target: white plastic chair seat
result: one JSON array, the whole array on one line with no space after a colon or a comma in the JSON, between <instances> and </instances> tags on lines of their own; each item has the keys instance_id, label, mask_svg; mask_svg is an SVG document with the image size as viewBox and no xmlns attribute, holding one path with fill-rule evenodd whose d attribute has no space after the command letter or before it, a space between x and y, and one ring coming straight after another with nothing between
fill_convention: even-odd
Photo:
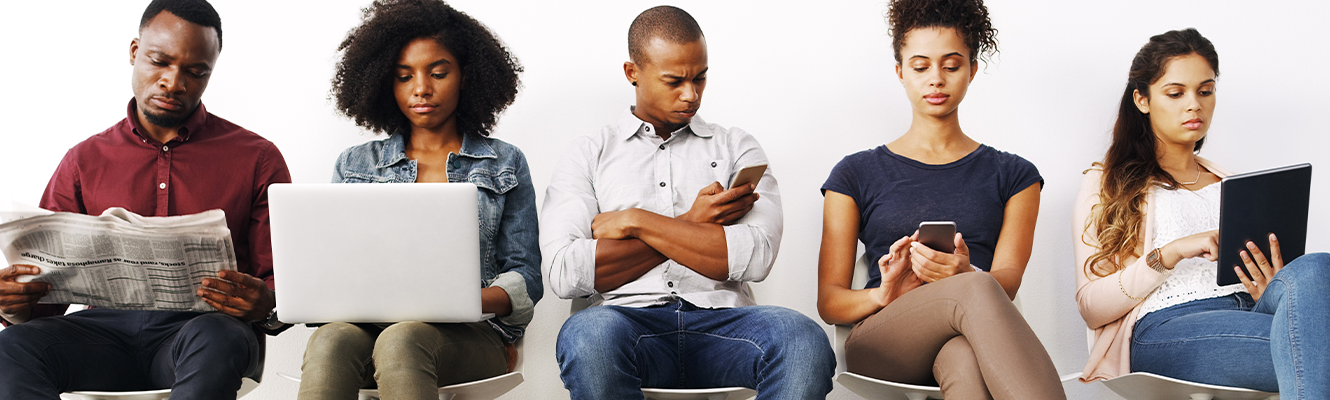
<instances>
[{"instance_id":1,"label":"white plastic chair seat","mask_svg":"<svg viewBox=\"0 0 1330 400\"><path fill-rule=\"evenodd\" d=\"M499 397L515 388L525 380L519 370L509 373L485 379L440 387L438 391L440 400L491 400ZM375 389L360 389L359 394L359 400L379 400L379 391ZM278 376L297 382L301 380L299 376L282 373L277 373Z\"/></svg>"},{"instance_id":2,"label":"white plastic chair seat","mask_svg":"<svg viewBox=\"0 0 1330 400\"><path fill-rule=\"evenodd\" d=\"M90 391L78 391L66 393L62 393L59 397L63 400L165 400L170 398L171 389L160 389L158 390L118 392ZM249 378L243 378L241 387L237 393L237 399L241 398L257 388L259 383Z\"/></svg>"},{"instance_id":3,"label":"white plastic chair seat","mask_svg":"<svg viewBox=\"0 0 1330 400\"><path fill-rule=\"evenodd\" d=\"M686 389L674 389L642 388L642 393L647 400L739 400L748 399L756 396L757 392L749 388L737 387L728 387L724 388Z\"/></svg>"},{"instance_id":4,"label":"white plastic chair seat","mask_svg":"<svg viewBox=\"0 0 1330 400\"><path fill-rule=\"evenodd\" d=\"M1279 399L1278 394L1258 391L1249 389L1196 383L1145 372L1135 372L1102 382L1115 393L1129 400L1262 400L1270 399L1275 400Z\"/></svg>"}]
</instances>

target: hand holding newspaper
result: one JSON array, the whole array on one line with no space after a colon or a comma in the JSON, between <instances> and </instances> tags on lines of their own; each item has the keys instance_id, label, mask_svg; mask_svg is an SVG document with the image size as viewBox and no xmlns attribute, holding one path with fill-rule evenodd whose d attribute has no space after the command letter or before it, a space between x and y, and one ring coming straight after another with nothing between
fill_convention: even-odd
<instances>
[{"instance_id":1,"label":"hand holding newspaper","mask_svg":"<svg viewBox=\"0 0 1330 400\"><path fill-rule=\"evenodd\" d=\"M38 303L59 304L83 304L98 307L132 310L215 311L195 293L205 277L217 277L218 270L235 270L237 265L229 230L222 210L212 210L197 214L166 217L144 217L120 208L112 208L97 216L69 213L31 212L0 213L0 247L9 265L26 264L41 267L40 275L19 277L19 282L37 281L50 283L50 292Z\"/></svg>"}]
</instances>

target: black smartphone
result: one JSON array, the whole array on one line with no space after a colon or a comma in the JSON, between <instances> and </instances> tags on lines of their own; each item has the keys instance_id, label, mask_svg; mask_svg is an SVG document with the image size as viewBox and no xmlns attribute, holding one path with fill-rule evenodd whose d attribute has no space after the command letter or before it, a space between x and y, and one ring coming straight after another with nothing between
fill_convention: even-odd
<instances>
[{"instance_id":1,"label":"black smartphone","mask_svg":"<svg viewBox=\"0 0 1330 400\"><path fill-rule=\"evenodd\" d=\"M955 223L951 221L926 221L920 223L918 230L919 234L918 241L932 249L950 254L955 252L954 238L957 231Z\"/></svg>"}]
</instances>

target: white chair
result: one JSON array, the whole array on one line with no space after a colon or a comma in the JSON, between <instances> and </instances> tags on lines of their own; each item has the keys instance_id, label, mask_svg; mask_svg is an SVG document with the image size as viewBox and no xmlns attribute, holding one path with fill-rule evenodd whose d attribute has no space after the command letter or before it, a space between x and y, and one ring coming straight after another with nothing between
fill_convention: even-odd
<instances>
[{"instance_id":1,"label":"white chair","mask_svg":"<svg viewBox=\"0 0 1330 400\"><path fill-rule=\"evenodd\" d=\"M514 371L490 378L440 387L438 391L439 400L493 400L509 392L524 381L521 371L524 358L522 354L522 340L516 341L517 359L514 364ZM379 400L379 391L375 389L360 389L358 400ZM278 376L294 381L298 383L301 379L299 374L277 373Z\"/></svg>"},{"instance_id":2,"label":"white chair","mask_svg":"<svg viewBox=\"0 0 1330 400\"><path fill-rule=\"evenodd\" d=\"M1116 394L1130 400L1279 400L1279 394L1258 391L1250 389L1212 385L1181 380L1146 372L1135 372L1101 382ZM1088 347L1092 349L1094 344L1094 335L1092 330L1087 329L1087 337Z\"/></svg>"},{"instance_id":3,"label":"white chair","mask_svg":"<svg viewBox=\"0 0 1330 400\"><path fill-rule=\"evenodd\" d=\"M63 393L59 396L63 400L165 400L170 397L171 389L160 389L158 390L119 392L85 391L79 391ZM258 387L259 383L249 378L243 378L241 387L237 393L237 399L243 397Z\"/></svg>"},{"instance_id":4,"label":"white chair","mask_svg":"<svg viewBox=\"0 0 1330 400\"><path fill-rule=\"evenodd\" d=\"M834 328L833 348L837 357L837 372L836 381L858 395L867 399L917 400L936 399L943 399L940 387L908 384L881 380L845 371L845 343L851 330L851 326L837 325ZM877 264L869 261L865 253L856 260L851 288L857 290L865 288L868 278L868 268ZM1080 377L1079 373L1061 375L1060 380L1065 383ZM1019 296L1014 302L1019 310Z\"/></svg>"},{"instance_id":5,"label":"white chair","mask_svg":"<svg viewBox=\"0 0 1330 400\"><path fill-rule=\"evenodd\" d=\"M752 389L741 387L726 387L722 388L684 389L640 388L646 400L743 400L755 397L757 392ZM573 298L570 305L570 316L588 307L590 302L584 298Z\"/></svg>"}]
</instances>

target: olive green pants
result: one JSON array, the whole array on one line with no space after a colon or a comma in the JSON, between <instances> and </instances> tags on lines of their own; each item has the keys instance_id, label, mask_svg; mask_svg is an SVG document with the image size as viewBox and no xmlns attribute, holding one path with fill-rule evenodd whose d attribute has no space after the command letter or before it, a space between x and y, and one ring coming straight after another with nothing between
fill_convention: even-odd
<instances>
[{"instance_id":1,"label":"olive green pants","mask_svg":"<svg viewBox=\"0 0 1330 400\"><path fill-rule=\"evenodd\" d=\"M497 376L507 372L508 365L504 345L498 334L485 322L472 323L432 324L417 322L400 322L383 327L375 324L332 323L319 327L309 339L302 366L302 377L298 400L356 400L359 389L377 386L383 400L409 399L416 400L438 399L438 387Z\"/></svg>"}]
</instances>

